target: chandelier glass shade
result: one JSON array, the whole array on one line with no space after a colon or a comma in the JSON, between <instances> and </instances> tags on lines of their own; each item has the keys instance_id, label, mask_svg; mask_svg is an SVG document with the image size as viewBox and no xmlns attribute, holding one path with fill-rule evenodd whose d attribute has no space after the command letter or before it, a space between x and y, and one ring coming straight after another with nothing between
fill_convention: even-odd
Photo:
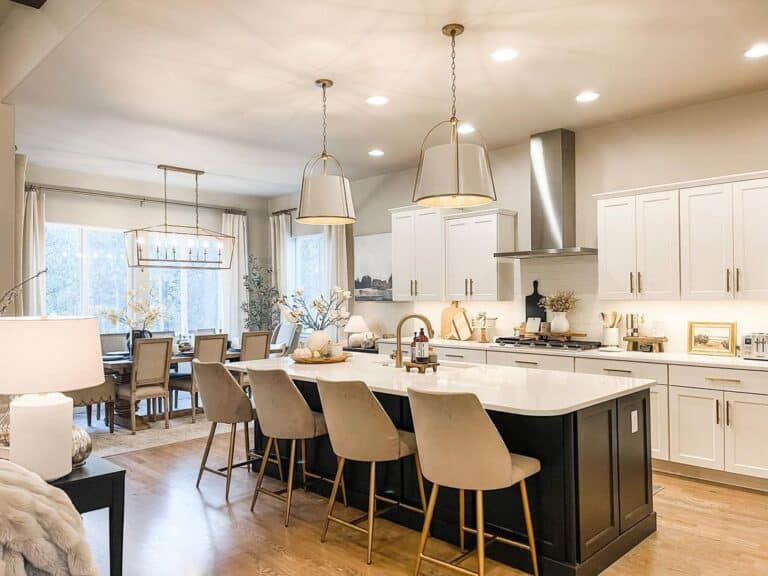
<instances>
[{"instance_id":1,"label":"chandelier glass shade","mask_svg":"<svg viewBox=\"0 0 768 576\"><path fill-rule=\"evenodd\" d=\"M198 178L203 171L164 165L157 165L164 174L164 224L129 230L124 233L124 238L129 267L136 268L196 269L217 270L230 269L234 247L235 237L199 226ZM195 225L168 224L167 215L167 171L181 172L195 175Z\"/></svg>"},{"instance_id":2,"label":"chandelier glass shade","mask_svg":"<svg viewBox=\"0 0 768 576\"><path fill-rule=\"evenodd\" d=\"M314 83L322 88L323 118L322 151L310 159L305 166L302 179L297 218L297 222L316 225L342 225L354 223L356 220L349 180L344 176L342 166L335 156L327 152L326 142L327 138L326 89L334 85L332 81L327 79L319 79Z\"/></svg>"},{"instance_id":3,"label":"chandelier glass shade","mask_svg":"<svg viewBox=\"0 0 768 576\"><path fill-rule=\"evenodd\" d=\"M423 140L413 194L413 202L429 207L466 208L490 203L496 201L496 194L488 150L479 131L475 130L468 133L462 133L456 109L455 39L465 30L461 24L449 24L443 27L443 34L451 37L451 76L452 80L451 117L432 127Z\"/></svg>"}]
</instances>

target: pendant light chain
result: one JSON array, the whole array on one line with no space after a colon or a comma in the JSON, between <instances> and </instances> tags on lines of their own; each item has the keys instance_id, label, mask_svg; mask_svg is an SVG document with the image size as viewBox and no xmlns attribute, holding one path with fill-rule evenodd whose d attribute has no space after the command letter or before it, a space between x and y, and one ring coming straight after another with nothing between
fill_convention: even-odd
<instances>
[{"instance_id":1,"label":"pendant light chain","mask_svg":"<svg viewBox=\"0 0 768 576\"><path fill-rule=\"evenodd\" d=\"M456 42L456 33L452 31L451 36L451 83L452 97L451 120L456 120L456 65L455 61L456 57L456 52L455 48Z\"/></svg>"},{"instance_id":2,"label":"pendant light chain","mask_svg":"<svg viewBox=\"0 0 768 576\"><path fill-rule=\"evenodd\" d=\"M326 90L326 86L324 83L322 86L322 108L323 112L322 135L323 149L322 153L324 157L327 155L326 141L327 139L327 107Z\"/></svg>"},{"instance_id":3,"label":"pendant light chain","mask_svg":"<svg viewBox=\"0 0 768 576\"><path fill-rule=\"evenodd\" d=\"M165 168L163 169L164 177L164 200L163 205L164 203L164 227L167 232L168 221L167 214L167 169Z\"/></svg>"}]
</instances>

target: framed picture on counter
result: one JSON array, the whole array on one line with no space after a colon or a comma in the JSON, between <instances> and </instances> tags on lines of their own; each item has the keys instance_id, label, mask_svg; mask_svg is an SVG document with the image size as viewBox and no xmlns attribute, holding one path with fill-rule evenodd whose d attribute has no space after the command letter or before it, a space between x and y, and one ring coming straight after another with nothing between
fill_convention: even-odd
<instances>
[{"instance_id":1,"label":"framed picture on counter","mask_svg":"<svg viewBox=\"0 0 768 576\"><path fill-rule=\"evenodd\" d=\"M736 323L722 322L688 322L688 352L694 354L710 355L735 356L736 352Z\"/></svg>"}]
</instances>

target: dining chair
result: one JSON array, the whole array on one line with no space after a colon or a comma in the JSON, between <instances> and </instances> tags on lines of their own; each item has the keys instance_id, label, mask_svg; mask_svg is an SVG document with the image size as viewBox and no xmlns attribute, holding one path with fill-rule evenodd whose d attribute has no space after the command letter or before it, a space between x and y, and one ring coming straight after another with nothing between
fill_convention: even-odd
<instances>
[{"instance_id":1,"label":"dining chair","mask_svg":"<svg viewBox=\"0 0 768 576\"><path fill-rule=\"evenodd\" d=\"M198 396L194 376L194 360L196 359L202 362L216 362L223 363L226 356L228 334L211 334L209 335L198 335L195 339L195 344L193 356L193 362L191 374L174 374L170 380L170 388L175 394L179 391L190 392L191 406L192 422L195 422L198 403ZM177 404L177 398L175 404Z\"/></svg>"},{"instance_id":2,"label":"dining chair","mask_svg":"<svg viewBox=\"0 0 768 576\"><path fill-rule=\"evenodd\" d=\"M193 377L200 395L207 419L212 423L197 477L196 485L198 488L204 471L226 477L225 500L229 498L232 470L235 467L247 466L250 470L250 465L259 459L251 457L249 430L249 423L256 417L250 400L230 372L219 362L205 362L195 359L193 363ZM208 467L207 462L218 424L230 424L229 447L226 474L223 470ZM243 424L245 444L245 461L233 465L235 442L238 424Z\"/></svg>"},{"instance_id":3,"label":"dining chair","mask_svg":"<svg viewBox=\"0 0 768 576\"><path fill-rule=\"evenodd\" d=\"M114 433L114 404L116 396L116 379L114 375L106 373L104 382L98 385L84 389L64 392L64 394L72 398L74 407L84 406L86 408L87 426L92 427L92 409L93 405L97 405L97 421L100 420L100 406L103 402L105 406L105 416L106 422L110 429L110 433Z\"/></svg>"},{"instance_id":4,"label":"dining chair","mask_svg":"<svg viewBox=\"0 0 768 576\"><path fill-rule=\"evenodd\" d=\"M242 333L241 340L240 357L240 361L244 361L259 360L268 358L270 349L271 335L271 331L247 331ZM240 385L250 393L250 386L247 373L240 373Z\"/></svg>"},{"instance_id":5,"label":"dining chair","mask_svg":"<svg viewBox=\"0 0 768 576\"><path fill-rule=\"evenodd\" d=\"M295 323L281 323L276 329L273 334L273 341L270 347L270 353L276 356L287 356L293 353L298 346L299 341L301 334L301 329L299 325Z\"/></svg>"},{"instance_id":6,"label":"dining chair","mask_svg":"<svg viewBox=\"0 0 768 576\"><path fill-rule=\"evenodd\" d=\"M130 383L117 385L117 397L130 401L131 427L132 434L136 434L136 403L142 400L157 398L163 398L165 408L164 412L165 428L169 428L169 369L172 350L172 338L157 339L137 339L134 344L133 361Z\"/></svg>"}]
</instances>

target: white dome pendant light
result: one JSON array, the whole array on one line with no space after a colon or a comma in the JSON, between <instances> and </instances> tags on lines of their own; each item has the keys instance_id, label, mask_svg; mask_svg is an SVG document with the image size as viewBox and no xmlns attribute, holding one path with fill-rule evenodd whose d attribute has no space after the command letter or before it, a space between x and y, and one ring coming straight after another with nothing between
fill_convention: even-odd
<instances>
[{"instance_id":1,"label":"white dome pendant light","mask_svg":"<svg viewBox=\"0 0 768 576\"><path fill-rule=\"evenodd\" d=\"M451 38L451 69L452 89L451 102L451 117L437 124L427 133L422 144L413 197L413 202L429 207L464 208L481 205L496 201L495 187L487 147L478 130L471 131L460 129L460 122L456 114L456 84L455 47L456 37L464 32L464 25L453 23L442 27L443 34Z\"/></svg>"},{"instance_id":2,"label":"white dome pendant light","mask_svg":"<svg viewBox=\"0 0 768 576\"><path fill-rule=\"evenodd\" d=\"M318 79L314 83L322 89L323 130L322 137L323 148L321 153L312 157L304 168L298 208L297 222L318 225L342 225L354 223L356 219L349 181L344 175L341 165L335 156L327 152L326 146L327 126L326 103L326 90L334 85L331 79Z\"/></svg>"}]
</instances>

